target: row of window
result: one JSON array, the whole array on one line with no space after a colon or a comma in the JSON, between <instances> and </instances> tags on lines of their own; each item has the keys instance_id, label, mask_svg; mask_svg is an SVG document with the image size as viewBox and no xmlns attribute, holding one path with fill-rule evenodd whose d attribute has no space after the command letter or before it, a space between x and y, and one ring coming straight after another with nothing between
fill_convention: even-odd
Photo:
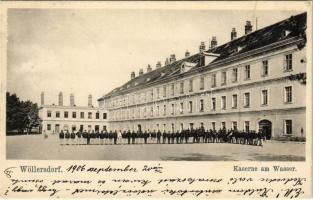
<instances>
[{"instance_id":1,"label":"row of window","mask_svg":"<svg viewBox=\"0 0 313 200\"><path fill-rule=\"evenodd\" d=\"M284 102L287 103L292 103L292 86L288 86L284 88ZM268 94L268 90L264 89L265 90L261 90L261 106L265 106L268 105L269 99ZM130 117L125 115L127 115L127 111L125 110L121 112L117 111L113 111L112 115L114 120L115 119L123 119L128 118ZM250 92L247 92L243 94L243 107L246 108L250 107ZM232 100L232 109L237 109L238 105L238 94L234 94L231 96ZM221 96L220 102L221 108L221 110L226 110L227 108L227 97L225 96ZM211 110L214 111L216 110L217 101L217 97L212 97L211 100ZM204 108L205 108L203 99L200 99L199 104L199 112L204 112ZM193 101L188 101L188 111L189 113L193 113L193 107L194 109ZM170 114L174 116L176 108L176 103L174 103L170 104L171 107ZM179 105L179 113L182 114L184 113L184 102L180 102ZM132 112L132 118L134 118L136 114L138 118L141 116L141 112L139 108L137 111ZM160 106L156 106L156 116L160 116ZM167 112L167 105L163 105L163 115L165 116ZM154 108L152 105L150 108L150 116L153 117L154 113ZM143 111L143 117L146 117L147 110L144 106Z\"/></svg>"},{"instance_id":2,"label":"row of window","mask_svg":"<svg viewBox=\"0 0 313 200\"><path fill-rule=\"evenodd\" d=\"M85 112L77 112L73 111L72 113L71 111L71 118L76 119L77 117L77 113L81 114L80 115L80 119L84 119L85 117ZM55 114L55 118L61 118L61 113L60 111L56 111ZM69 118L69 113L68 111L64 111L63 114L63 118ZM93 113L92 112L88 112L87 114L87 118L90 119L94 118L93 117ZM50 118L52 117L52 111L48 110L47 113L47 117ZM95 119L100 119L100 114L101 113L97 112L95 114ZM102 119L107 119L107 113L102 113Z\"/></svg>"},{"instance_id":3,"label":"row of window","mask_svg":"<svg viewBox=\"0 0 313 200\"><path fill-rule=\"evenodd\" d=\"M62 130L65 131L86 131L84 130L90 131L94 130L95 131L100 131L100 125L94 125L94 127L91 125L87 125L87 130L85 126L84 128L84 125L80 125L79 128L74 125L71 126L71 130L69 126L70 125L64 124L61 130L60 124L55 124L53 130L53 131L57 133L58 132ZM47 131L51 131L52 130L52 126L51 124L47 124L46 126ZM102 131L107 130L107 126L102 126Z\"/></svg>"},{"instance_id":4,"label":"row of window","mask_svg":"<svg viewBox=\"0 0 313 200\"><path fill-rule=\"evenodd\" d=\"M146 100L146 93L142 93L142 94L133 95L128 99L128 103L131 104L141 102L145 102ZM292 64L292 54L287 54L284 58L284 71L291 71L293 67ZM269 64L268 60L263 60L262 62L261 77L265 77L269 75ZM231 69L231 80L233 83L238 82L238 67ZM251 69L250 65L245 65L244 68L244 80L249 80L251 77ZM223 86L227 84L228 76L228 74L226 70L225 71L221 71L221 86ZM111 106L122 105L126 105L126 98L122 98L124 99L116 100L112 100ZM211 88L213 88L217 86L217 73L215 73L211 75ZM184 95L185 91L185 81L181 81L179 84L179 93ZM195 80L191 79L188 82L188 91L193 93L194 89L194 81ZM205 77L201 76L203 77L200 77L200 83L199 88L200 90L204 90L205 82ZM175 85L173 82L170 86L170 95L174 97L175 91ZM160 92L161 88L159 87L157 88L156 89L156 99L160 99ZM167 91L168 87L167 86L163 86L163 97L167 97ZM154 98L154 90L150 91L150 99L153 100Z\"/></svg>"}]
</instances>

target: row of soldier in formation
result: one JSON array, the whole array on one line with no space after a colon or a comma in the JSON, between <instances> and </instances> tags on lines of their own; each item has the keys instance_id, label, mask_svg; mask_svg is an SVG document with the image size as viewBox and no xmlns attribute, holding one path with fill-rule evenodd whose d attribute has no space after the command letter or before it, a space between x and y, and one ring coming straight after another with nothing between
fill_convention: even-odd
<instances>
[{"instance_id":1,"label":"row of soldier in formation","mask_svg":"<svg viewBox=\"0 0 313 200\"><path fill-rule=\"evenodd\" d=\"M63 132L63 129L59 134L60 142L63 146L63 144L147 144L151 144L155 143L160 144L168 144L197 143L229 143L244 144L257 145L262 146L262 140L265 140L265 135L262 130L256 131L242 131L230 129L228 130L224 129L214 130L206 130L203 128L199 128L197 129L188 129L180 131L175 132L157 131L136 131L138 132L128 130L123 132L119 131L100 131L77 131L76 134L73 130L71 133L69 131Z\"/></svg>"}]
</instances>

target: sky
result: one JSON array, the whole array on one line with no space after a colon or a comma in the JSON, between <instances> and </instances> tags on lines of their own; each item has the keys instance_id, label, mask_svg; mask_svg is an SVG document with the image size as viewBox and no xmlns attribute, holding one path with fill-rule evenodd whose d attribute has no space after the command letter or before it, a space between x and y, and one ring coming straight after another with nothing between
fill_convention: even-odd
<instances>
[{"instance_id":1,"label":"sky","mask_svg":"<svg viewBox=\"0 0 313 200\"><path fill-rule=\"evenodd\" d=\"M238 38L244 34L244 25L248 19L252 22L254 31L256 27L256 20L259 29L300 13L299 11L262 11L184 10L129 10L125 9L121 10L60 9L10 9L8 13L8 43L7 90L11 93L15 93L23 100L30 100L36 103L40 103L40 95L43 90L45 94L45 104L58 103L58 93L62 90L64 98L64 105L69 105L70 92L75 94L75 105L86 107L89 93L93 96L93 104L98 105L96 100L108 92L130 80L130 75L133 70L138 75L139 69L143 68L145 73L148 63L154 68L157 61L161 61L163 66L165 59L174 53L177 59L183 58L186 50L194 54L198 52L200 42L204 41L207 47L212 36L217 36L218 46L229 41L231 29L236 28Z\"/></svg>"}]
</instances>

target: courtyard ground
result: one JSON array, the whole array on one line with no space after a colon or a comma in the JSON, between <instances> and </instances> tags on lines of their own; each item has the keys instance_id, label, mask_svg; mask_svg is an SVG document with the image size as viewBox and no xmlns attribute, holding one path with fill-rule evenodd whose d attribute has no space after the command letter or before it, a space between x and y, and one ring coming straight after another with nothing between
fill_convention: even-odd
<instances>
[{"instance_id":1,"label":"courtyard ground","mask_svg":"<svg viewBox=\"0 0 313 200\"><path fill-rule=\"evenodd\" d=\"M268 141L264 143L263 147L257 146L222 143L210 143L188 144L147 144L125 145L61 145L57 135L49 135L47 138L42 135L24 135L20 136L6 136L7 159L23 159L46 160L159 160L178 161L182 160L187 161L305 161L305 143Z\"/></svg>"}]
</instances>

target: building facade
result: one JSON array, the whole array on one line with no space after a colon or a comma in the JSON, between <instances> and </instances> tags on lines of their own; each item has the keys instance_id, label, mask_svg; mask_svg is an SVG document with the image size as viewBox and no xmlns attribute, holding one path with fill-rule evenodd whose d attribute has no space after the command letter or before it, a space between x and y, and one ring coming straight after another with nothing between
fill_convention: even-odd
<instances>
[{"instance_id":1,"label":"building facade","mask_svg":"<svg viewBox=\"0 0 313 200\"><path fill-rule=\"evenodd\" d=\"M290 136L305 137L306 127L306 32L306 13L303 13L259 30L252 32L252 25L248 21L245 27L245 35L238 38L234 27L231 33L231 41L218 47L216 37L212 38L210 47L207 51L203 42L199 48L199 53L192 55L187 51L184 59L176 60L175 55L171 55L165 66L158 64L153 71L149 65L145 74L142 69L136 78L134 72L132 72L130 81L107 94L98 100L110 113L109 121L111 130L158 130L172 131L202 127L206 129L221 129L219 128L246 130L265 130L268 138Z\"/></svg>"},{"instance_id":2,"label":"building facade","mask_svg":"<svg viewBox=\"0 0 313 200\"><path fill-rule=\"evenodd\" d=\"M88 106L76 106L74 100L74 96L72 93L70 96L70 106L63 105L63 95L61 92L59 95L59 101L58 105L44 105L44 95L42 92L41 97L41 106L39 111L39 115L41 120L41 129L40 127L42 133L58 133L62 130L71 132L72 131L76 132L80 130L81 131L97 131L108 130L108 115L107 111L102 108L92 106L92 99L90 94L88 100Z\"/></svg>"}]
</instances>

